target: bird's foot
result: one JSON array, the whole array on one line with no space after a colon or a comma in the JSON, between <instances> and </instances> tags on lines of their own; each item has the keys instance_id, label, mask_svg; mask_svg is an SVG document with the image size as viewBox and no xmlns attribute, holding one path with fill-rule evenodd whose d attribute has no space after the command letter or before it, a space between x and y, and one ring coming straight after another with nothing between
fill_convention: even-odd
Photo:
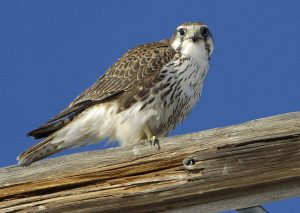
<instances>
[{"instance_id":1,"label":"bird's foot","mask_svg":"<svg viewBox=\"0 0 300 213\"><path fill-rule=\"evenodd\" d=\"M149 139L148 140L150 145L154 147L157 147L158 150L160 150L160 146L159 141L156 137L157 136L153 136Z\"/></svg>"},{"instance_id":2,"label":"bird's foot","mask_svg":"<svg viewBox=\"0 0 300 213\"><path fill-rule=\"evenodd\" d=\"M154 147L157 146L157 149L160 150L160 146L159 141L157 138L152 132L147 125L144 129L144 131L146 135L150 145Z\"/></svg>"}]
</instances>

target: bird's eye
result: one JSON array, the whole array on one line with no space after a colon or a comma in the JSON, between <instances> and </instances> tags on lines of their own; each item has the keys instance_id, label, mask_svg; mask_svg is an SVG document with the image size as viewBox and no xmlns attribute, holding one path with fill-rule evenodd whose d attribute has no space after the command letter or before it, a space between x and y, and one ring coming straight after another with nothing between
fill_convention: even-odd
<instances>
[{"instance_id":1,"label":"bird's eye","mask_svg":"<svg viewBox=\"0 0 300 213\"><path fill-rule=\"evenodd\" d=\"M207 27L203 27L201 30L201 33L203 37L207 37L209 33L209 29Z\"/></svg>"},{"instance_id":2,"label":"bird's eye","mask_svg":"<svg viewBox=\"0 0 300 213\"><path fill-rule=\"evenodd\" d=\"M185 30L181 28L181 29L178 30L178 31L181 36L185 35Z\"/></svg>"}]
</instances>

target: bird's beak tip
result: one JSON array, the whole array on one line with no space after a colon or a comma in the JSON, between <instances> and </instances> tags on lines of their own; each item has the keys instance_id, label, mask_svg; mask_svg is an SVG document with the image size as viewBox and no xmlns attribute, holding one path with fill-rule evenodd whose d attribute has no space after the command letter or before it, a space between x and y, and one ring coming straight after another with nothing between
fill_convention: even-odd
<instances>
[{"instance_id":1,"label":"bird's beak tip","mask_svg":"<svg viewBox=\"0 0 300 213\"><path fill-rule=\"evenodd\" d=\"M191 37L191 39L194 43L198 41L200 38L196 36L192 36L194 37Z\"/></svg>"}]
</instances>

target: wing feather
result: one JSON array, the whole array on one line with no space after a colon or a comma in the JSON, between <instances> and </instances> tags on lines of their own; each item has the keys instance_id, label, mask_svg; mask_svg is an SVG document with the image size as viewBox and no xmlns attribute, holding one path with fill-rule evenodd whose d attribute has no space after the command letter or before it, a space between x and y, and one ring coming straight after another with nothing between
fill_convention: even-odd
<instances>
[{"instance_id":1,"label":"wing feather","mask_svg":"<svg viewBox=\"0 0 300 213\"><path fill-rule=\"evenodd\" d=\"M28 136L32 136L38 138L46 137L64 126L72 120L79 114L86 109L94 105L94 104L111 100L119 95L131 90L140 82L158 73L166 63L172 60L175 54L173 48L169 46L169 40L164 40L164 41L145 44L128 51L114 64L109 68L105 74L96 81L93 85L78 96L74 101L69 104L69 106L45 124L27 134Z\"/></svg>"}]
</instances>

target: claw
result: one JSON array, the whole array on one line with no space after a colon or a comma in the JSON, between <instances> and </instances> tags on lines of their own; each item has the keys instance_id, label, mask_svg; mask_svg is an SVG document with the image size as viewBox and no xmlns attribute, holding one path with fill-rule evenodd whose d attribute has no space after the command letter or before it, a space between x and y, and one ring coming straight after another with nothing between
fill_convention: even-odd
<instances>
[{"instance_id":1,"label":"claw","mask_svg":"<svg viewBox=\"0 0 300 213\"><path fill-rule=\"evenodd\" d=\"M159 140L155 137L157 136L151 136L153 137L149 139L149 141L150 145L154 147L157 146L157 149L160 150L161 146L160 148Z\"/></svg>"},{"instance_id":2,"label":"claw","mask_svg":"<svg viewBox=\"0 0 300 213\"><path fill-rule=\"evenodd\" d=\"M146 135L147 135L148 140L150 145L154 147L157 146L157 148L159 151L161 147L160 146L159 141L156 136L155 137L147 126L146 126L144 130Z\"/></svg>"}]
</instances>

